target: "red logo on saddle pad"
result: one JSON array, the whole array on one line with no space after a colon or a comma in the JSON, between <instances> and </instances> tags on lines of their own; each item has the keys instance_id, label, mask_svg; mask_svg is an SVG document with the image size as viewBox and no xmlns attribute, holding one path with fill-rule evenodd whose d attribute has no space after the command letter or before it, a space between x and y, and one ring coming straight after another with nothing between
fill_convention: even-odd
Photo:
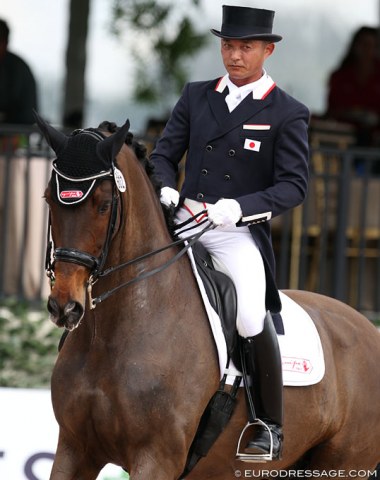
<instances>
[{"instance_id":1,"label":"red logo on saddle pad","mask_svg":"<svg viewBox=\"0 0 380 480\"><path fill-rule=\"evenodd\" d=\"M283 371L289 371L307 374L311 373L313 367L310 361L310 360L302 358L290 357L282 357L282 365Z\"/></svg>"},{"instance_id":2,"label":"red logo on saddle pad","mask_svg":"<svg viewBox=\"0 0 380 480\"><path fill-rule=\"evenodd\" d=\"M63 191L60 193L60 197L63 198L67 199L68 198L80 198L83 196L83 192L79 190L74 190L72 191Z\"/></svg>"}]
</instances>

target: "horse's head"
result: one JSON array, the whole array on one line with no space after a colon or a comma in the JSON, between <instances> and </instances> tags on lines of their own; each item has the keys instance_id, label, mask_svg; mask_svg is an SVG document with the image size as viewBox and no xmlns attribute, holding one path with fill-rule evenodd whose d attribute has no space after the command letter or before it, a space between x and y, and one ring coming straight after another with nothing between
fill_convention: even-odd
<instances>
[{"instance_id":1,"label":"horse's head","mask_svg":"<svg viewBox=\"0 0 380 480\"><path fill-rule=\"evenodd\" d=\"M47 271L52 281L52 289L48 301L48 309L53 322L70 330L74 329L78 325L84 314L86 298L86 289L90 276L96 277L104 263L114 231L118 208L119 192L126 189L123 175L116 165L116 157L124 144L129 128L128 120L114 135L105 136L98 130L93 129L83 130L76 130L67 136L55 129L36 115L38 126L56 155L53 164L52 176L45 192L45 197L50 209L49 220L49 238L51 233L54 261L51 261L51 247L47 247Z\"/></svg>"}]
</instances>

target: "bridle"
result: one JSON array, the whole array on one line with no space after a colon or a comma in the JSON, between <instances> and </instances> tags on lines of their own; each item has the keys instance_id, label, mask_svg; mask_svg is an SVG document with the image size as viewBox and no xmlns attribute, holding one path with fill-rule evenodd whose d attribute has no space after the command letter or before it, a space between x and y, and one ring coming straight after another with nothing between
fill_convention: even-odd
<instances>
[{"instance_id":1,"label":"bridle","mask_svg":"<svg viewBox=\"0 0 380 480\"><path fill-rule=\"evenodd\" d=\"M53 243L51 233L51 217L50 212L48 217L47 240L47 244L45 262L45 271L52 285L55 280L54 270L56 261L72 263L82 266L90 270L90 275L96 279L103 268L107 257L111 241L114 235L117 218L118 205L121 204L119 192L123 190L115 180L116 175L120 174L114 161L111 168L89 175L82 177L73 177L61 171L57 166L56 161L53 161L52 166L55 177L57 188L57 198L59 198L59 178L68 181L74 185L83 182L91 182L91 185L86 195L75 202L70 203L71 206L84 200L97 182L101 180L108 179L112 179L112 195L111 210L106 237L100 256L96 257L86 252L74 248L58 247L53 250ZM105 138L101 133L92 129L79 129L72 132L72 136L79 133L88 135L100 142Z\"/></svg>"},{"instance_id":2,"label":"bridle","mask_svg":"<svg viewBox=\"0 0 380 480\"><path fill-rule=\"evenodd\" d=\"M101 251L100 255L96 257L86 252L73 248L60 247L54 248L51 232L51 217L50 212L48 217L47 240L47 244L45 262L45 272L49 279L51 284L54 284L55 278L54 269L55 271L55 262L59 261L71 263L82 266L90 270L90 275L95 279L97 279L104 266L113 236L114 238L116 224L118 215L119 205L121 206L120 196L116 190L113 182L113 187L111 209L107 230L106 238Z\"/></svg>"},{"instance_id":3,"label":"bridle","mask_svg":"<svg viewBox=\"0 0 380 480\"><path fill-rule=\"evenodd\" d=\"M182 234L193 227L182 229L197 217L206 214L206 210L200 212L186 221L176 226L176 232L177 239L165 246L142 255L122 264L103 270L112 240L121 228L123 215L122 210L122 196L119 194L127 189L121 186L120 174L124 182L122 174L114 165L110 170L79 179L68 176L59 171L53 162L53 174L73 182L93 181L109 178L112 182L112 200L110 216L108 224L106 238L100 254L96 257L86 252L74 248L60 247L54 248L51 229L51 216L49 212L47 234L47 244L45 262L45 270L52 287L55 281L55 262L61 262L72 263L89 269L90 273L87 285L87 290L89 298L90 308L93 309L100 303L120 289L147 278L165 269L182 257L203 234L214 227L210 222L201 231L178 239L178 234ZM118 285L95 298L91 297L93 285L100 279L129 266L135 264L183 243L182 249L169 260L157 268L144 272L128 281ZM205 219L197 224L197 227L209 220ZM116 231L117 221L119 225Z\"/></svg>"}]
</instances>

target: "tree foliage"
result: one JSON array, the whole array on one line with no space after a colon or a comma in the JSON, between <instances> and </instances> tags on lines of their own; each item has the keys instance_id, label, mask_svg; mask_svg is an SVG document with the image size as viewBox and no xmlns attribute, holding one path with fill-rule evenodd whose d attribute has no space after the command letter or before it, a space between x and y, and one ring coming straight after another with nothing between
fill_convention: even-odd
<instances>
[{"instance_id":1,"label":"tree foliage","mask_svg":"<svg viewBox=\"0 0 380 480\"><path fill-rule=\"evenodd\" d=\"M134 96L137 101L153 104L157 103L168 104L171 96L178 96L188 78L188 70L185 63L206 45L208 34L197 32L191 14L196 12L200 14L200 0L167 1L149 0L114 0L113 9L113 32L120 37L126 36L128 40L127 46L131 51L136 61L136 72Z\"/></svg>"}]
</instances>

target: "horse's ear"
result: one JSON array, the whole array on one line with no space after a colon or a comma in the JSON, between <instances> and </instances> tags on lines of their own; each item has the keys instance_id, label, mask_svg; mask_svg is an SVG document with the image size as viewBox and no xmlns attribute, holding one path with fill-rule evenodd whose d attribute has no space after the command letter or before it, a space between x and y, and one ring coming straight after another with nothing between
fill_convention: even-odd
<instances>
[{"instance_id":1,"label":"horse's ear","mask_svg":"<svg viewBox=\"0 0 380 480\"><path fill-rule=\"evenodd\" d=\"M110 136L106 138L97 144L97 151L101 158L104 158L108 160L108 162L112 163L124 144L129 130L130 124L129 120L127 119L123 126L119 128L119 130Z\"/></svg>"},{"instance_id":2,"label":"horse's ear","mask_svg":"<svg viewBox=\"0 0 380 480\"><path fill-rule=\"evenodd\" d=\"M53 127L40 117L38 113L34 109L33 112L37 124L41 132L44 136L46 140L51 147L57 155L66 147L68 140L67 136Z\"/></svg>"}]
</instances>

